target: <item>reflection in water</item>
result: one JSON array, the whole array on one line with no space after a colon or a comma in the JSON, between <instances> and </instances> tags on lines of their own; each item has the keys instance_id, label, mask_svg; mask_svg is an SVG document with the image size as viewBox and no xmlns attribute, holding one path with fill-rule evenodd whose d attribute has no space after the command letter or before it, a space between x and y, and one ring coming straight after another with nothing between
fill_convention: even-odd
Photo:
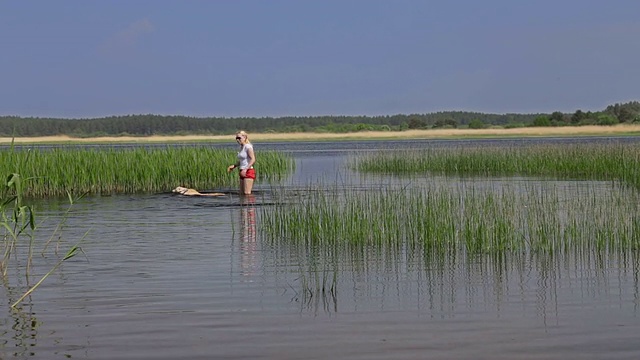
<instances>
[{"instance_id":1,"label":"reflection in water","mask_svg":"<svg viewBox=\"0 0 640 360\"><path fill-rule=\"evenodd\" d=\"M255 202L256 200L254 195L247 195L241 198L240 215L239 224L240 222L240 247L241 269L241 274L244 276L248 276L255 275L257 268L258 254L256 234L256 211Z\"/></svg>"},{"instance_id":2,"label":"reflection in water","mask_svg":"<svg viewBox=\"0 0 640 360\"><path fill-rule=\"evenodd\" d=\"M264 253L264 262L274 264L298 264L294 276L283 280L282 288L294 293L284 297L299 304L300 311L316 315L321 314L363 312L408 311L435 319L451 319L462 316L492 314L497 318L522 315L539 319L542 327L556 326L564 313L591 308L595 309L604 302L609 302L617 294L619 306L630 308L630 316L636 316L639 295L637 281L639 252L635 251L624 253L611 252L601 253L591 249L589 254L573 252L517 254L466 254L464 250L447 252L431 251L423 247L359 247L355 246L306 248L293 244L280 244Z\"/></svg>"},{"instance_id":3,"label":"reflection in water","mask_svg":"<svg viewBox=\"0 0 640 360\"><path fill-rule=\"evenodd\" d=\"M25 300L21 310L16 310L6 309L10 316L0 319L0 338L2 341L0 344L0 354L3 354L4 349L11 350L13 357L23 358L33 356L38 340L38 330L40 323L33 313L32 306L29 300Z\"/></svg>"}]
</instances>

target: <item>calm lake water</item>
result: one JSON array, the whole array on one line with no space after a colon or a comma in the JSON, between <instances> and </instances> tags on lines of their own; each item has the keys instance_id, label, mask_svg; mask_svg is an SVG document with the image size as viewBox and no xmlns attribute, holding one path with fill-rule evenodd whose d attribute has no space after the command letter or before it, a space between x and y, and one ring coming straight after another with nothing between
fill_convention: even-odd
<instances>
[{"instance_id":1,"label":"calm lake water","mask_svg":"<svg viewBox=\"0 0 640 360\"><path fill-rule=\"evenodd\" d=\"M25 288L25 279L6 282L0 293L2 314L0 318L0 358L73 359L559 359L640 359L639 279L640 259L637 253L605 253L594 256L568 253L554 256L475 257L432 263L418 256L367 251L366 256L340 254L329 259L337 273L327 271L327 260L310 249L263 242L260 236L260 218L273 202L271 184L257 184L255 201L249 203L233 193L224 198L179 197L170 193L82 198L72 208L58 235L53 236L48 253L59 243L61 253L87 233L82 246L84 253L66 262L23 303L21 312L8 309ZM572 142L639 142L639 137L619 138L385 141L255 144L257 153L263 149L288 151L296 158L296 171L283 185L300 189L317 184L360 187L369 191L408 180L359 175L347 167L349 156L365 152L427 146L469 146ZM422 181L478 187L552 187L572 193L587 186L591 195L624 190L612 183L514 178L454 179L434 177ZM49 239L69 206L65 200L49 200L36 203L40 219L39 244ZM34 257L34 274L43 275L55 262L54 257ZM323 292L321 288L330 276L336 287ZM13 266L25 266L16 260Z\"/></svg>"}]
</instances>

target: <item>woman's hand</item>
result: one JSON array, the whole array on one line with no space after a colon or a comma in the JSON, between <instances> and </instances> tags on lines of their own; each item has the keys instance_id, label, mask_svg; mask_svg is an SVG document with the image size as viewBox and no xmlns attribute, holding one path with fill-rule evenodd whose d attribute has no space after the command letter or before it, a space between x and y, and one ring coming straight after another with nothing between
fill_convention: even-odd
<instances>
[{"instance_id":1,"label":"woman's hand","mask_svg":"<svg viewBox=\"0 0 640 360\"><path fill-rule=\"evenodd\" d=\"M228 173L234 170L236 166L234 165L230 165L227 169L227 171Z\"/></svg>"},{"instance_id":2,"label":"woman's hand","mask_svg":"<svg viewBox=\"0 0 640 360\"><path fill-rule=\"evenodd\" d=\"M246 175L247 169L242 169L240 172L240 176L244 178L245 176L246 178Z\"/></svg>"}]
</instances>

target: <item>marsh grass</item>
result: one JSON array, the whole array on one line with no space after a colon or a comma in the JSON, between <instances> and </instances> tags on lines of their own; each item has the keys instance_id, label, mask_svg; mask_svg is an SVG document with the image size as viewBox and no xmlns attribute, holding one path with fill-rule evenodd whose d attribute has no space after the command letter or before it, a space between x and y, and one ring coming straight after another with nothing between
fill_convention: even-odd
<instances>
[{"instance_id":1,"label":"marsh grass","mask_svg":"<svg viewBox=\"0 0 640 360\"><path fill-rule=\"evenodd\" d=\"M198 147L134 148L127 149L57 148L46 150L35 149L23 151L0 152L0 174L18 172L27 180L22 191L24 196L37 197L65 196L69 193L76 195L83 194L97 194L108 195L168 191L180 185L203 190L237 185L237 173L226 173L227 166L237 160L235 151L199 146ZM260 152L256 166L259 181L267 181L276 180L293 170L293 160L279 152Z\"/></svg>"},{"instance_id":2,"label":"marsh grass","mask_svg":"<svg viewBox=\"0 0 640 360\"><path fill-rule=\"evenodd\" d=\"M441 283L452 282L446 279L461 267L467 268L470 276L477 272L494 275L497 292L506 273L537 271L542 282L551 280L561 268L572 268L576 271L604 271L610 267L623 268L629 263L638 268L640 244L640 145L569 145L498 148L447 148L376 153L351 159L353 167L361 172L403 177L410 185L386 186L360 191L338 185L311 187L303 195L282 193L282 205L263 209L261 228L263 240L275 247L290 247L311 257L325 259L321 267L300 269L301 277L311 279L328 271L335 276L346 271L356 274L367 274L375 263L388 267L377 273L399 273L418 270ZM435 174L449 176L455 185L425 179ZM302 288L322 289L326 275L308 285L307 280ZM495 177L516 177L519 181L500 180L500 185L492 185Z\"/></svg>"},{"instance_id":3,"label":"marsh grass","mask_svg":"<svg viewBox=\"0 0 640 360\"><path fill-rule=\"evenodd\" d=\"M282 241L309 249L323 248L336 253L352 248L371 248L401 252L407 249L415 249L439 256L452 253L469 255L488 253L559 253L577 249L605 251L636 251L640 245L640 202L637 192L622 188L604 191L588 183L568 189L559 189L550 182L540 182L541 186L525 185L525 189L506 186L498 190L491 188L428 186L407 190L403 188L386 188L379 191L362 191L344 190L336 192L309 190L307 195L296 201L263 209L261 233L267 242Z\"/></svg>"},{"instance_id":4,"label":"marsh grass","mask_svg":"<svg viewBox=\"0 0 640 360\"><path fill-rule=\"evenodd\" d=\"M561 145L545 145L498 147L469 147L411 150L392 152L379 152L352 159L352 166L362 172L404 175L434 173L448 175L477 176L532 176L559 179L616 180L640 189L640 144L563 144Z\"/></svg>"},{"instance_id":5,"label":"marsh grass","mask_svg":"<svg viewBox=\"0 0 640 360\"><path fill-rule=\"evenodd\" d=\"M551 282L565 271L578 277L606 278L606 272L640 268L640 196L632 189L607 182L581 181L521 181L499 186L488 186L481 182L465 181L455 185L436 183L412 188L388 186L379 191L333 186L311 186L305 191L289 192L285 189L275 196L282 196L276 205L261 208L258 234L265 247L272 250L279 266L286 266L298 276L288 285L303 310L338 312L338 297L353 296L384 297L377 287L365 284L398 284L404 291L425 293L424 302L431 306L456 300L435 299L429 294L446 292L448 287L454 297L460 283L469 284L470 294L491 288L495 297L505 293L509 276L534 277L539 284L544 300Z\"/></svg>"}]
</instances>

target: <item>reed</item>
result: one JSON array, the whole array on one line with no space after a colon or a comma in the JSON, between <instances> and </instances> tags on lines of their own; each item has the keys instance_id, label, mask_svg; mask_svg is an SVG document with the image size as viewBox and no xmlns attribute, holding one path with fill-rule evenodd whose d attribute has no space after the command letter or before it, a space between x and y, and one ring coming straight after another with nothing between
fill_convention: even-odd
<instances>
[{"instance_id":1,"label":"reed","mask_svg":"<svg viewBox=\"0 0 640 360\"><path fill-rule=\"evenodd\" d=\"M456 188L432 185L408 190L388 188L377 191L318 191L314 187L307 190L305 196L264 209L261 215L261 233L265 241L275 243L282 242L309 249L323 249L331 253L352 252L354 248L373 249L394 252L404 252L408 249L419 249L437 259L447 254L466 256L481 254L556 253L580 250L591 251L636 251L640 245L640 199L636 191L621 188L611 191L602 191L596 186L591 187L588 183L574 189L559 189L549 182L540 187L526 184L524 189L507 185L501 190L460 186Z\"/></svg>"},{"instance_id":2,"label":"reed","mask_svg":"<svg viewBox=\"0 0 640 360\"><path fill-rule=\"evenodd\" d=\"M349 303L349 296L382 299L395 291L415 295L429 309L442 309L443 304L457 304L455 297L477 296L488 289L491 295L511 302L509 286L513 286L513 276L538 281L543 292L550 286L548 282L567 273L582 277L607 279L608 272L631 273L639 270L640 238L640 196L632 189L603 182L562 182L536 181L514 183L492 188L468 182L459 185L433 184L419 188L372 190L367 192L329 187L310 187L305 191L298 190L298 195L282 192L283 203L261 210L258 234L266 249L274 255L264 256L297 277L284 287L295 292L292 301L299 302L302 310L335 312L338 304ZM365 210L368 215L350 216L353 208ZM370 221L364 224L352 224L357 219Z\"/></svg>"},{"instance_id":3,"label":"reed","mask_svg":"<svg viewBox=\"0 0 640 360\"><path fill-rule=\"evenodd\" d=\"M16 308L23 300L29 296L54 272L66 261L72 258L82 251L80 244L84 238L69 248L65 255L56 260L55 265L41 277L35 284L31 285L30 281L36 234L37 229L35 212L32 206L25 203L23 199L23 178L18 173L11 173L1 185L0 198L0 224L2 239L0 246L2 253L0 260L0 278L4 287L8 289L8 294L12 294L17 287L21 288L19 278L24 276L28 289L16 300L11 302L11 307ZM47 243L42 251L42 256L46 256ZM69 197L72 205L74 199Z\"/></svg>"},{"instance_id":4,"label":"reed","mask_svg":"<svg viewBox=\"0 0 640 360\"><path fill-rule=\"evenodd\" d=\"M75 194L124 194L168 191L179 185L200 189L209 189L222 187L237 186L237 173L227 174L226 167L235 161L235 151L201 147L129 148L131 149L57 148L46 150L34 149L27 151L0 152L0 173L20 173L25 180L23 184L23 195L31 197L43 197L64 196L68 193ZM265 151L260 152L257 167L258 181L269 181L276 180L292 171L294 163L291 158L281 153Z\"/></svg>"},{"instance_id":5,"label":"reed","mask_svg":"<svg viewBox=\"0 0 640 360\"><path fill-rule=\"evenodd\" d=\"M640 189L640 144L563 144L561 145L539 145L527 146L438 148L389 152L380 152L358 157L352 160L352 166L359 171L365 172L391 174L415 174L436 173L449 175L498 176L536 176L557 178L604 180L617 180Z\"/></svg>"}]
</instances>

